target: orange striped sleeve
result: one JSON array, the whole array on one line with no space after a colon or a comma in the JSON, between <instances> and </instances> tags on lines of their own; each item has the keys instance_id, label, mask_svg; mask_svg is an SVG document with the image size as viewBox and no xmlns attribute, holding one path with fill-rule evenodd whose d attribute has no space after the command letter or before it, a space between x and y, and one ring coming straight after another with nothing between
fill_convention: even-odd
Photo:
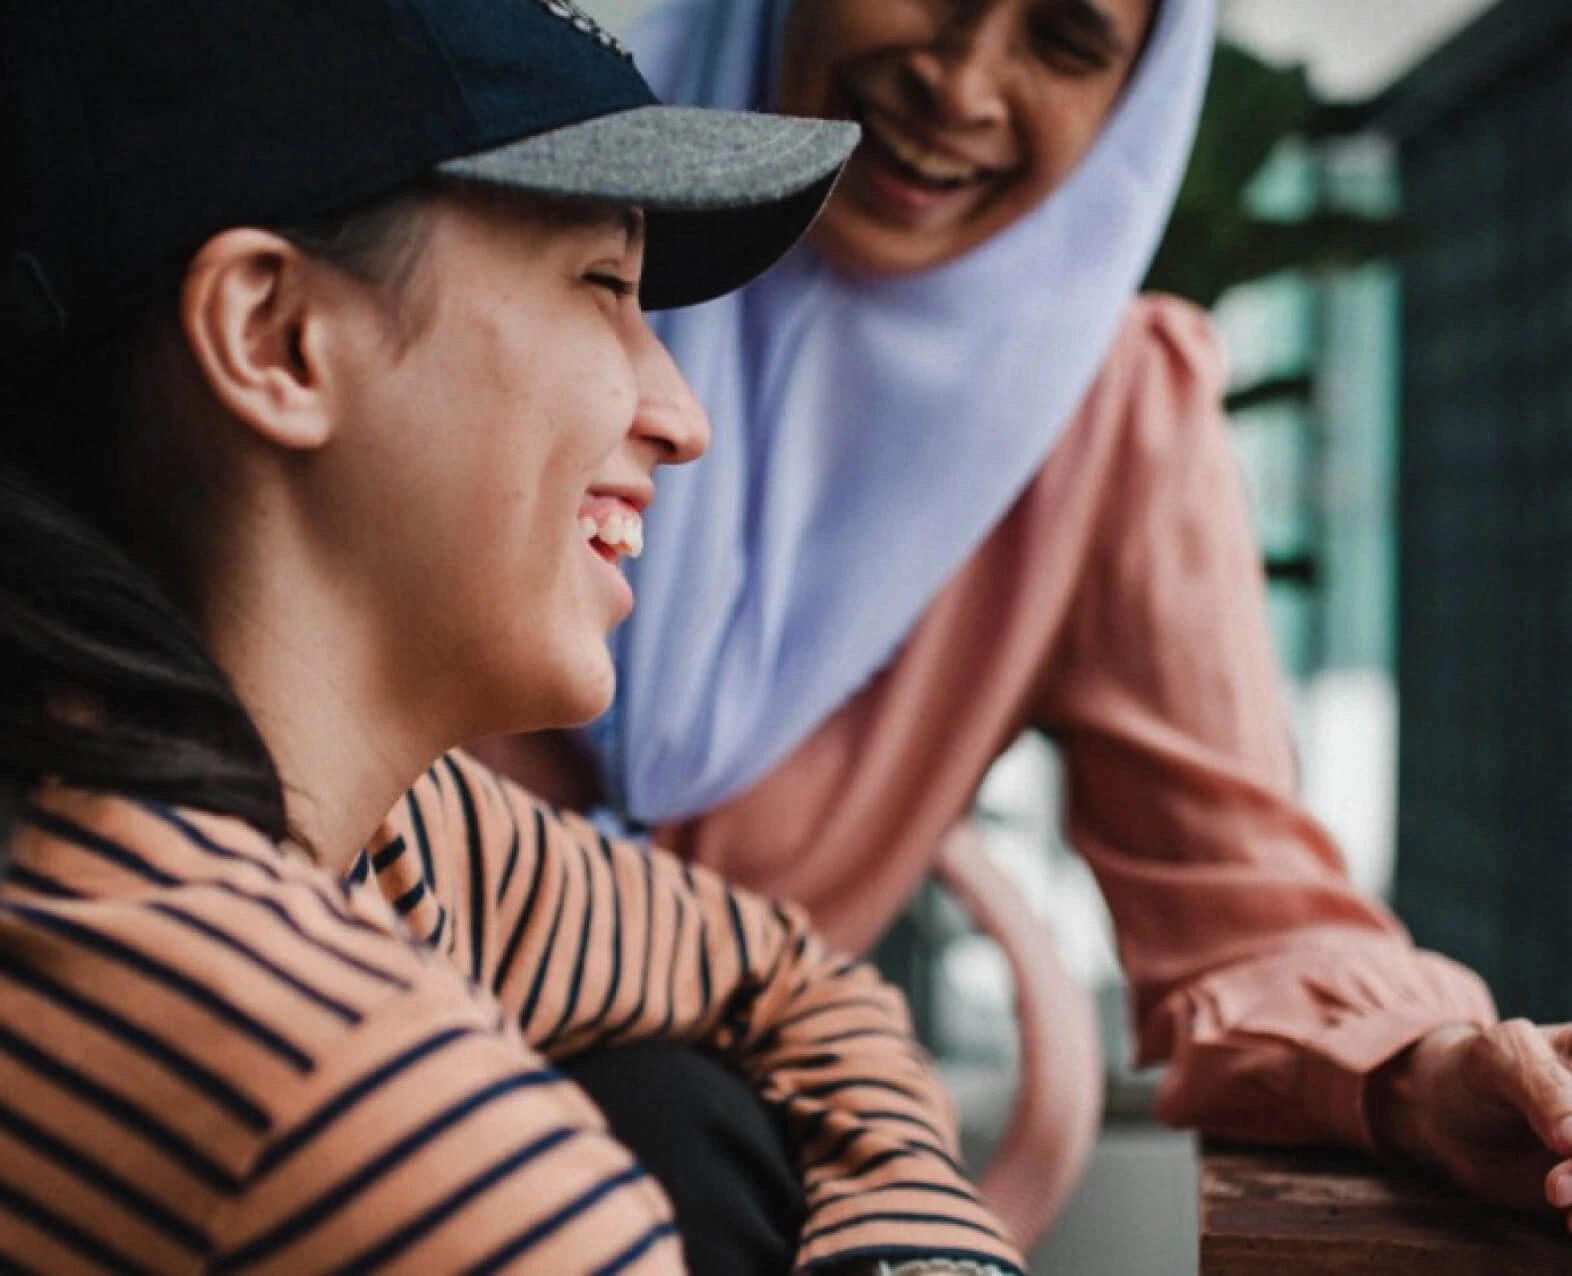
<instances>
[{"instance_id":1,"label":"orange striped sleeve","mask_svg":"<svg viewBox=\"0 0 1572 1276\"><path fill-rule=\"evenodd\" d=\"M672 1276L685 1271L668 1204L659 1188L605 1132L601 1116L580 1092L508 1032L499 1032L462 988L425 987L386 1003L299 1093L214 1228L219 1241L209 1272L294 1276L301 1272L369 1273L492 1272L631 1273L640 1276Z\"/></svg>"},{"instance_id":2,"label":"orange striped sleeve","mask_svg":"<svg viewBox=\"0 0 1572 1276\"><path fill-rule=\"evenodd\" d=\"M66 1276L91 1273L547 1272L678 1276L685 1268L664 1192L607 1133L600 1112L522 1039L509 1014L430 949L412 943L377 890L336 881L232 820L68 791L46 791L28 808L0 894L0 1270Z\"/></svg>"},{"instance_id":3,"label":"orange striped sleeve","mask_svg":"<svg viewBox=\"0 0 1572 1276\"><path fill-rule=\"evenodd\" d=\"M533 1048L558 1059L598 1046L656 1040L700 1042L723 1057L783 1116L801 1167L810 1212L801 1240L799 1270L831 1270L855 1259L965 1257L1019 1272L1020 1258L959 1167L954 1113L929 1061L914 1040L903 1000L866 965L834 954L811 932L801 911L728 888L717 876L667 855L606 839L584 820L555 811L460 754L441 761L395 813L370 859L379 884L417 930L498 998Z\"/></svg>"}]
</instances>

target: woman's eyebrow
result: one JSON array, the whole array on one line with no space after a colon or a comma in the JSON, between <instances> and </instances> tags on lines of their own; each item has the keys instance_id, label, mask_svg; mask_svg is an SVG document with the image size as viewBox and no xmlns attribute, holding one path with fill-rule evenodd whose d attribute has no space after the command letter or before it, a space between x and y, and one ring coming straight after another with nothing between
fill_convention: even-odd
<instances>
[{"instance_id":1,"label":"woman's eyebrow","mask_svg":"<svg viewBox=\"0 0 1572 1276\"><path fill-rule=\"evenodd\" d=\"M643 243L645 236L645 217L641 209L633 205L596 200L551 198L533 200L535 214L562 230L596 232L607 229L623 231L630 249Z\"/></svg>"},{"instance_id":2,"label":"woman's eyebrow","mask_svg":"<svg viewBox=\"0 0 1572 1276\"><path fill-rule=\"evenodd\" d=\"M1049 14L1066 16L1073 22L1082 36L1091 39L1110 55L1121 55L1127 51L1126 43L1113 20L1102 6L1094 0L1045 0L1042 6L1045 16Z\"/></svg>"},{"instance_id":3,"label":"woman's eyebrow","mask_svg":"<svg viewBox=\"0 0 1572 1276\"><path fill-rule=\"evenodd\" d=\"M636 249L644 243L646 231L644 213L639 208L630 205L603 203L590 203L582 206L578 211L580 215L572 219L583 229L597 231L606 228L622 231L626 239L627 250Z\"/></svg>"},{"instance_id":4,"label":"woman's eyebrow","mask_svg":"<svg viewBox=\"0 0 1572 1276\"><path fill-rule=\"evenodd\" d=\"M618 207L615 211L626 234L630 248L637 247L643 243L646 233L645 216L640 209L625 205Z\"/></svg>"}]
</instances>

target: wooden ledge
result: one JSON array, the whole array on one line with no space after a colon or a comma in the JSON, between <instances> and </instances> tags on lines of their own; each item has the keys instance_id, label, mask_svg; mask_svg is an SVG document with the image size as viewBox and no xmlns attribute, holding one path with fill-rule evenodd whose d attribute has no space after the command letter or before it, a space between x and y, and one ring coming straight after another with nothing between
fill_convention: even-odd
<instances>
[{"instance_id":1,"label":"wooden ledge","mask_svg":"<svg viewBox=\"0 0 1572 1276\"><path fill-rule=\"evenodd\" d=\"M1207 1142L1201 1150L1200 1263L1201 1276L1568 1276L1572 1273L1572 1238L1555 1219L1523 1219L1467 1197L1444 1184L1343 1152L1246 1148Z\"/></svg>"}]
</instances>

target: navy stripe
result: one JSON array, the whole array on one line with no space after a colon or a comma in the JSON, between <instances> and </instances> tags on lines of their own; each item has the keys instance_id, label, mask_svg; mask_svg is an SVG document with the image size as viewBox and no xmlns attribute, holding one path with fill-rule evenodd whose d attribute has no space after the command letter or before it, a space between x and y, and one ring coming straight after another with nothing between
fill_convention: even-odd
<instances>
[{"instance_id":1,"label":"navy stripe","mask_svg":"<svg viewBox=\"0 0 1572 1276\"><path fill-rule=\"evenodd\" d=\"M570 881L567 865L563 862L554 916L528 993L519 1013L519 1021L527 1036L529 1027L541 996L554 952L564 913Z\"/></svg>"},{"instance_id":2,"label":"navy stripe","mask_svg":"<svg viewBox=\"0 0 1572 1276\"><path fill-rule=\"evenodd\" d=\"M610 1261L595 1269L591 1276L614 1276L635 1264L658 1243L677 1234L678 1230L675 1222L666 1222L654 1226Z\"/></svg>"},{"instance_id":3,"label":"navy stripe","mask_svg":"<svg viewBox=\"0 0 1572 1276\"><path fill-rule=\"evenodd\" d=\"M894 1082L863 1076L855 1076L824 1083L799 1091L804 1098L822 1099L849 1089L864 1088L897 1094L918 1103L923 1103L923 1097L906 1087Z\"/></svg>"},{"instance_id":4,"label":"navy stripe","mask_svg":"<svg viewBox=\"0 0 1572 1276\"><path fill-rule=\"evenodd\" d=\"M779 1045L786 1029L796 1026L816 1017L837 1011L860 1008L880 1012L886 1011L883 1004L869 996L855 996L839 999L806 1008L789 1017L773 1022L760 1041L760 1050L773 1049Z\"/></svg>"},{"instance_id":5,"label":"navy stripe","mask_svg":"<svg viewBox=\"0 0 1572 1276\"><path fill-rule=\"evenodd\" d=\"M106 1268L118 1276L158 1276L152 1270L142 1266L111 1247L108 1243L78 1227L65 1217L41 1203L24 1195L18 1190L0 1181L0 1212L8 1212L25 1219L29 1225L49 1235L79 1255Z\"/></svg>"},{"instance_id":6,"label":"navy stripe","mask_svg":"<svg viewBox=\"0 0 1572 1276\"><path fill-rule=\"evenodd\" d=\"M798 1276L806 1276L810 1273L828 1273L831 1268L838 1271L844 1266L853 1270L859 1260L883 1260L893 1263L915 1260L961 1262L997 1268L1006 1276L1026 1276L1025 1271L1001 1255L947 1246L893 1246L885 1244L835 1252L813 1260L802 1267Z\"/></svg>"},{"instance_id":7,"label":"navy stripe","mask_svg":"<svg viewBox=\"0 0 1572 1276\"><path fill-rule=\"evenodd\" d=\"M179 885L181 880L149 863L146 859L122 845L84 828L65 818L38 807L29 807L25 817L26 823L57 839L88 852L153 884L166 887Z\"/></svg>"},{"instance_id":8,"label":"navy stripe","mask_svg":"<svg viewBox=\"0 0 1572 1276\"><path fill-rule=\"evenodd\" d=\"M371 877L371 859L363 849L356 857L348 871L343 874L344 881L353 886L363 886Z\"/></svg>"},{"instance_id":9,"label":"navy stripe","mask_svg":"<svg viewBox=\"0 0 1572 1276\"><path fill-rule=\"evenodd\" d=\"M710 952L710 933L707 917L701 912L699 922L700 989L701 993L700 1015L706 1018L713 1002L713 985Z\"/></svg>"},{"instance_id":10,"label":"navy stripe","mask_svg":"<svg viewBox=\"0 0 1572 1276\"><path fill-rule=\"evenodd\" d=\"M256 868L275 883L283 882L284 876L277 866L258 856L227 847L214 840L172 808L151 804L142 804L143 809L177 829L200 850L215 857ZM327 913L337 921L356 930L383 938L388 937L385 928L348 910L343 901L310 880L296 880L291 885L303 888L315 898Z\"/></svg>"},{"instance_id":11,"label":"navy stripe","mask_svg":"<svg viewBox=\"0 0 1572 1276\"><path fill-rule=\"evenodd\" d=\"M123 848L47 812L38 812L45 822L60 826L44 830L100 853L126 866L139 865L138 874L161 885L181 885L180 879L171 878ZM323 941L311 937L276 903L224 882L210 883L236 897L270 907L294 932L316 948L374 977L407 989L408 983L366 964ZM200 831L165 809L143 807L193 839L201 837ZM219 848L216 853L246 863L259 863L255 859ZM203 924L204 932L221 942L234 942ZM261 865L275 881L281 880L272 866ZM296 990L315 999L319 994L302 986ZM349 1008L339 1005L329 1008L341 1015ZM214 847L210 840L203 840L202 849L212 851ZM344 914L335 906L330 906L335 917L342 919ZM192 924L199 924L188 914L181 914L182 918ZM247 949L242 954L256 956ZM288 982L289 977L276 972Z\"/></svg>"},{"instance_id":12,"label":"navy stripe","mask_svg":"<svg viewBox=\"0 0 1572 1276\"><path fill-rule=\"evenodd\" d=\"M112 937L43 910L17 905L1 906L7 912L74 942L83 948L120 963L194 1004L248 1036L257 1044L304 1074L314 1067L312 1058L280 1034L186 974Z\"/></svg>"},{"instance_id":13,"label":"navy stripe","mask_svg":"<svg viewBox=\"0 0 1572 1276\"><path fill-rule=\"evenodd\" d=\"M812 1053L798 1056L774 1054L769 1059L771 1071L793 1070L811 1072L839 1066L845 1063L844 1057L837 1053L829 1051L816 1050ZM817 1047L822 1043L811 1041L803 1044L810 1048Z\"/></svg>"},{"instance_id":14,"label":"navy stripe","mask_svg":"<svg viewBox=\"0 0 1572 1276\"><path fill-rule=\"evenodd\" d=\"M438 948L441 943L442 937L447 931L449 916L448 909L438 902L436 921L426 942L428 946L434 949ZM450 942L446 952L446 956L451 956L454 944ZM450 935L450 940L456 940L457 930L456 925Z\"/></svg>"},{"instance_id":15,"label":"navy stripe","mask_svg":"<svg viewBox=\"0 0 1572 1276\"><path fill-rule=\"evenodd\" d=\"M687 899L679 894L674 894L671 899L674 906L675 920L670 962L667 974L666 1009L659 1028L655 1034L655 1039L662 1040L669 1038L673 1027L677 997L676 990L678 972L681 965L682 940L688 917Z\"/></svg>"},{"instance_id":16,"label":"navy stripe","mask_svg":"<svg viewBox=\"0 0 1572 1276\"><path fill-rule=\"evenodd\" d=\"M51 878L20 865L12 864L6 868L5 879L7 884L57 899L72 899L81 898L80 893Z\"/></svg>"},{"instance_id":17,"label":"navy stripe","mask_svg":"<svg viewBox=\"0 0 1572 1276\"><path fill-rule=\"evenodd\" d=\"M254 1177L259 1180L276 1169L341 1116L402 1072L418 1063L431 1054L461 1038L477 1035L472 1028L451 1028L438 1033L420 1042L362 1077L324 1105L290 1132L272 1143L260 1156L254 1170Z\"/></svg>"},{"instance_id":18,"label":"navy stripe","mask_svg":"<svg viewBox=\"0 0 1572 1276\"><path fill-rule=\"evenodd\" d=\"M877 1194L901 1191L944 1195L965 1201L980 1208L980 1204L975 1194L960 1187L921 1181L903 1180L871 1187L861 1186L849 1191L834 1191L836 1187L845 1185L831 1179L808 1194L813 1208L820 1209L836 1203L851 1200L861 1200Z\"/></svg>"},{"instance_id":19,"label":"navy stripe","mask_svg":"<svg viewBox=\"0 0 1572 1276\"><path fill-rule=\"evenodd\" d=\"M876 1125L883 1122L902 1123L914 1126L936 1140L942 1140L944 1134L934 1125L920 1116L908 1112L884 1109L878 1110L859 1110L851 1114L859 1121L869 1125Z\"/></svg>"},{"instance_id":20,"label":"navy stripe","mask_svg":"<svg viewBox=\"0 0 1572 1276\"><path fill-rule=\"evenodd\" d=\"M922 1156L918 1152L905 1145L893 1148L888 1148L861 1161L856 1161L844 1169L837 1177L840 1182L849 1182L872 1173L894 1161ZM812 1168L820 1168L817 1164Z\"/></svg>"},{"instance_id":21,"label":"navy stripe","mask_svg":"<svg viewBox=\"0 0 1572 1276\"><path fill-rule=\"evenodd\" d=\"M911 1139L905 1139L897 1146L871 1156L865 1161L854 1163L854 1167L842 1173L842 1180L849 1180L864 1176L892 1161L908 1155L935 1158L960 1177L965 1178L967 1174L954 1158L941 1147Z\"/></svg>"},{"instance_id":22,"label":"navy stripe","mask_svg":"<svg viewBox=\"0 0 1572 1276\"><path fill-rule=\"evenodd\" d=\"M213 1274L237 1271L256 1264L293 1245L352 1203L384 1176L393 1171L422 1148L489 1105L525 1089L559 1080L561 1075L550 1070L512 1075L476 1091L433 1117L370 1160L358 1170L253 1241L212 1264Z\"/></svg>"},{"instance_id":23,"label":"navy stripe","mask_svg":"<svg viewBox=\"0 0 1572 1276\"><path fill-rule=\"evenodd\" d=\"M610 903L613 931L611 947L611 970L601 1005L586 1027L597 1027L605 1022L613 1007L620 989L623 966L623 913L621 888L612 847L605 837L601 835L599 842L601 853L607 865L611 899Z\"/></svg>"},{"instance_id":24,"label":"navy stripe","mask_svg":"<svg viewBox=\"0 0 1572 1276\"><path fill-rule=\"evenodd\" d=\"M402 918L414 910L426 896L427 888L425 880L420 880L402 896L392 902L395 910Z\"/></svg>"},{"instance_id":25,"label":"navy stripe","mask_svg":"<svg viewBox=\"0 0 1572 1276\"><path fill-rule=\"evenodd\" d=\"M59 1005L80 1020L93 1024L128 1047L144 1055L214 1102L254 1133L265 1133L270 1127L269 1116L260 1105L231 1084L227 1079L105 1006L31 968L19 965L0 955L0 977L22 986Z\"/></svg>"},{"instance_id":26,"label":"navy stripe","mask_svg":"<svg viewBox=\"0 0 1572 1276\"><path fill-rule=\"evenodd\" d=\"M563 1126L517 1150L491 1168L459 1187L438 1203L350 1262L336 1269L334 1276L349 1276L379 1270L478 1197L489 1191L522 1167L564 1143L578 1132Z\"/></svg>"},{"instance_id":27,"label":"navy stripe","mask_svg":"<svg viewBox=\"0 0 1572 1276\"><path fill-rule=\"evenodd\" d=\"M0 1049L28 1068L142 1137L219 1192L232 1195L239 1187L236 1177L212 1160L200 1149L141 1109L87 1076L0 1026Z\"/></svg>"},{"instance_id":28,"label":"navy stripe","mask_svg":"<svg viewBox=\"0 0 1572 1276\"><path fill-rule=\"evenodd\" d=\"M407 840L399 835L370 857L371 865L375 872L379 874L385 871L401 857L407 849Z\"/></svg>"},{"instance_id":29,"label":"navy stripe","mask_svg":"<svg viewBox=\"0 0 1572 1276\"><path fill-rule=\"evenodd\" d=\"M222 929L182 908L166 903L152 905L155 911L186 926L239 956L283 985L350 1025L358 1025L362 1018L358 1010L310 985L263 954Z\"/></svg>"},{"instance_id":30,"label":"navy stripe","mask_svg":"<svg viewBox=\"0 0 1572 1276\"><path fill-rule=\"evenodd\" d=\"M745 975L753 973L750 952L737 899L733 891L726 890L726 900L734 939L738 954L739 971Z\"/></svg>"},{"instance_id":31,"label":"navy stripe","mask_svg":"<svg viewBox=\"0 0 1572 1276\"><path fill-rule=\"evenodd\" d=\"M175 1244L195 1255L204 1255L211 1246L207 1235L192 1222L180 1216L77 1148L29 1120L14 1109L0 1106L0 1126L40 1156L52 1161L83 1182L90 1185L141 1221L162 1232Z\"/></svg>"},{"instance_id":32,"label":"navy stripe","mask_svg":"<svg viewBox=\"0 0 1572 1276\"><path fill-rule=\"evenodd\" d=\"M473 792L450 754L441 759L450 776L458 793L465 829L469 875L469 900L470 978L477 983L482 982L486 912L486 863L484 842Z\"/></svg>"},{"instance_id":33,"label":"navy stripe","mask_svg":"<svg viewBox=\"0 0 1572 1276\"><path fill-rule=\"evenodd\" d=\"M177 809L161 803L139 802L138 807L177 830L197 849L214 857L256 868L273 881L281 881L283 876L278 866L255 854L237 850L219 843L181 814Z\"/></svg>"},{"instance_id":34,"label":"navy stripe","mask_svg":"<svg viewBox=\"0 0 1572 1276\"><path fill-rule=\"evenodd\" d=\"M264 895L257 895L227 882L212 883L213 888L268 911L303 941L319 952L332 958L344 966L383 984L406 992L412 990L414 984L398 974L366 961L328 941L308 932L287 908L277 900ZM398 945L401 941L384 931L376 930L375 934L381 939Z\"/></svg>"},{"instance_id":35,"label":"navy stripe","mask_svg":"<svg viewBox=\"0 0 1572 1276\"><path fill-rule=\"evenodd\" d=\"M522 844L521 830L515 817L513 821L513 830L509 848L505 859L496 897L496 904L500 907L507 894L514 873L516 869Z\"/></svg>"},{"instance_id":36,"label":"navy stripe","mask_svg":"<svg viewBox=\"0 0 1572 1276\"><path fill-rule=\"evenodd\" d=\"M804 1174L839 1162L857 1141L875 1132L862 1128L853 1128L844 1132L821 1154L807 1161L803 1166ZM821 1118L812 1134L799 1129L797 1142L805 1149L809 1148L824 1124ZM822 1109L817 1115L822 1118L828 1114ZM901 1155L913 1155L903 1150Z\"/></svg>"},{"instance_id":37,"label":"navy stripe","mask_svg":"<svg viewBox=\"0 0 1572 1276\"><path fill-rule=\"evenodd\" d=\"M572 969L570 984L562 1011L557 1022L541 1041L542 1048L557 1040L569 1025L576 1010L581 993L589 945L593 930L594 894L593 864L590 855L581 845L573 844L584 870L585 900L580 925L580 938Z\"/></svg>"},{"instance_id":38,"label":"navy stripe","mask_svg":"<svg viewBox=\"0 0 1572 1276\"><path fill-rule=\"evenodd\" d=\"M521 943L531 924L539 899L545 864L545 826L541 811L538 807L534 813L535 835L534 861L529 889L492 981L492 991L499 995L510 973Z\"/></svg>"},{"instance_id":39,"label":"navy stripe","mask_svg":"<svg viewBox=\"0 0 1572 1276\"><path fill-rule=\"evenodd\" d=\"M814 1037L814 1044L820 1046L828 1046L842 1043L847 1041L871 1038L889 1038L895 1035L889 1027L869 1027L842 1031L828 1036Z\"/></svg>"},{"instance_id":40,"label":"navy stripe","mask_svg":"<svg viewBox=\"0 0 1572 1276\"><path fill-rule=\"evenodd\" d=\"M435 887L436 879L433 855L424 815L414 789L406 795L406 803L421 860L423 877Z\"/></svg>"},{"instance_id":41,"label":"navy stripe","mask_svg":"<svg viewBox=\"0 0 1572 1276\"><path fill-rule=\"evenodd\" d=\"M0 1252L0 1276L47 1276L47 1274L25 1267L18 1261ZM0 1244L7 1238L0 1234Z\"/></svg>"},{"instance_id":42,"label":"navy stripe","mask_svg":"<svg viewBox=\"0 0 1572 1276\"><path fill-rule=\"evenodd\" d=\"M638 1000L630 1013L623 1021L600 1034L596 1039L596 1044L614 1040L622 1035L643 1018L648 997L653 951L654 917L654 897L653 856L640 856L644 875L644 939L642 963L636 985L638 989Z\"/></svg>"},{"instance_id":43,"label":"navy stripe","mask_svg":"<svg viewBox=\"0 0 1572 1276\"><path fill-rule=\"evenodd\" d=\"M501 1270L515 1258L527 1252L560 1228L587 1212L608 1195L645 1177L645 1171L636 1165L586 1191L468 1270L474 1273L483 1273Z\"/></svg>"},{"instance_id":44,"label":"navy stripe","mask_svg":"<svg viewBox=\"0 0 1572 1276\"><path fill-rule=\"evenodd\" d=\"M913 1225L929 1225L962 1229L979 1233L1008 1244L1004 1236L995 1228L973 1220L956 1218L950 1215L921 1212L872 1212L852 1219L805 1230L801 1239L802 1246L806 1246L831 1235L857 1227L894 1224Z\"/></svg>"}]
</instances>

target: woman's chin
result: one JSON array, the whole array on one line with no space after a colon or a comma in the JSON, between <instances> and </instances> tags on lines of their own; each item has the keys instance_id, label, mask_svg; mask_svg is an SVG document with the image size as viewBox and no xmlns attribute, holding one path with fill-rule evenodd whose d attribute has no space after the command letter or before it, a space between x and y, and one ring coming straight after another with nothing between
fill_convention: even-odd
<instances>
[{"instance_id":1,"label":"woman's chin","mask_svg":"<svg viewBox=\"0 0 1572 1276\"><path fill-rule=\"evenodd\" d=\"M577 653L576 659L543 669L539 666L513 683L519 694L509 695L492 683L493 693L479 706L485 719L470 732L472 738L495 735L522 734L584 726L601 716L609 708L616 689L616 672L604 643L596 643L596 650Z\"/></svg>"},{"instance_id":2,"label":"woman's chin","mask_svg":"<svg viewBox=\"0 0 1572 1276\"><path fill-rule=\"evenodd\" d=\"M950 243L952 236L933 234L889 223L858 208L833 206L810 231L809 238L815 250L836 269L857 278L878 279L917 274L937 267L965 251L965 247Z\"/></svg>"},{"instance_id":3,"label":"woman's chin","mask_svg":"<svg viewBox=\"0 0 1572 1276\"><path fill-rule=\"evenodd\" d=\"M583 726L601 716L611 705L616 689L616 672L609 653L602 644L596 668L579 670L566 686L556 721L543 723L534 729L566 728Z\"/></svg>"}]
</instances>

